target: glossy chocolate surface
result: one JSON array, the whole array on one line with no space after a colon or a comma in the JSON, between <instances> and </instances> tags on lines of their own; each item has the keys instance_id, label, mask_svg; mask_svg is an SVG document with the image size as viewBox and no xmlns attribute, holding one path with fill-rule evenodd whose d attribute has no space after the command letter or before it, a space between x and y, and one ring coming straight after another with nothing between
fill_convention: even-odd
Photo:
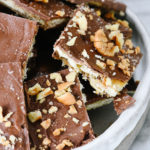
<instances>
[{"instance_id":1,"label":"glossy chocolate surface","mask_svg":"<svg viewBox=\"0 0 150 150\"><path fill-rule=\"evenodd\" d=\"M21 62L22 66L24 66L24 64L27 60L28 54L34 41L34 38L37 31L37 27L36 22L25 19L18 17L10 15L4 14L5 13L0 13L0 63L11 62Z\"/></svg>"},{"instance_id":2,"label":"glossy chocolate surface","mask_svg":"<svg viewBox=\"0 0 150 150\"><path fill-rule=\"evenodd\" d=\"M42 113L42 119L34 123L29 122L29 133L30 131L31 141L34 143L32 144L38 147L43 147L42 142L45 137L46 137L51 140L51 144L45 149L51 149L55 150L57 145L61 143L64 139L70 140L73 144L72 148L73 147L77 147L89 142L90 141L94 138L89 119L86 110L84 103L82 101L82 106L80 107L76 104L74 104L75 107L77 111L77 114L69 114L71 116L67 118L63 118L67 113L68 115L69 106L63 104L59 102L54 98L54 94L47 96L44 102L40 104L39 101L35 101L35 96L31 96L27 94L28 106L27 107L28 112L30 112L36 110L40 110ZM43 89L48 87L46 83L47 80L49 80L51 84L50 88L54 90L53 91L54 93L57 89L58 82L57 84L54 80L50 80L50 76L49 75L45 75L45 76L38 77L34 79L29 81L25 84L25 88L26 92L27 93L29 88L33 86L37 83L39 83ZM72 92L71 92L74 96L76 100L80 100L82 99L81 94L79 87L79 82L77 78L75 80L75 84L70 87ZM51 119L51 126L46 130L39 124L46 119ZM44 109L48 111L51 106L54 106L58 108L58 109L55 113L51 114L47 113L45 114L41 111ZM59 128L66 128L66 131L57 136L53 136L53 131ZM68 70L62 70L64 71L60 71L60 73L64 81L66 82L65 76L69 73ZM79 121L80 122L76 123L71 119L75 118L79 120ZM88 122L88 125L84 126L83 125L84 122ZM43 138L38 138L39 133L40 135L41 133L42 137ZM65 147L66 150L71 149L71 147ZM37 132L38 129L40 129L40 132Z\"/></svg>"},{"instance_id":3,"label":"glossy chocolate surface","mask_svg":"<svg viewBox=\"0 0 150 150\"><path fill-rule=\"evenodd\" d=\"M26 115L23 86L22 79L21 68L21 64L19 63L1 63L0 66L0 106L2 109L1 115L0 120L0 149L2 150L6 149L21 150L28 150L30 149L29 144L29 137L27 128ZM1 119L2 115L4 117L10 113L12 113L12 114L7 120ZM9 122L12 124L8 127L6 127L6 123L7 123ZM6 137L6 140L2 141L3 137L5 139ZM4 144L6 145L4 147L3 143Z\"/></svg>"},{"instance_id":4,"label":"glossy chocolate surface","mask_svg":"<svg viewBox=\"0 0 150 150\"><path fill-rule=\"evenodd\" d=\"M105 25L110 23L105 22L101 17L97 16L97 15L93 9L90 9L90 12L86 12L85 6L84 5L79 8L78 8L73 16L75 16L78 11L79 11L85 15L87 20L87 28L86 35L81 35L78 33L78 29L80 29L76 26L77 27L72 26L73 22L72 18L66 27L62 34L56 43L54 47L58 47L62 50L67 53L68 57L70 57L76 61L78 63L79 61L96 71L100 73L113 79L121 80L122 81L126 81L130 79L132 77L125 74L124 74L122 70L116 66L115 69L116 70L112 70L107 66L106 65L106 69L102 69L96 65L96 60L100 60L105 63L106 63L107 58L108 59L115 61L117 64L121 61L119 57L122 56L125 58L129 59L130 63L130 69L131 73L133 72L133 68L136 67L140 60L142 56L141 53L135 55L135 53L131 54L123 54L120 52L116 54L112 57L104 56L98 53L96 49L90 39L90 36L95 34L94 33L99 29L103 29L108 38L110 32L111 31L109 31L105 29ZM74 45L69 47L66 43L73 37L77 37ZM84 49L85 49L89 57L90 58L87 58L83 57L82 53ZM121 26L120 27L120 33L122 31L123 35L125 33ZM127 51L128 47L124 45L123 49ZM53 56L57 58L57 51L55 54L55 51ZM90 15L94 16L93 17L92 21L89 16L89 15ZM103 60L98 58L102 57L104 59ZM124 38L127 39L125 38L129 36L125 35ZM70 32L72 36L70 38ZM61 40L61 37L65 37L63 38ZM115 71L115 75L113 74ZM135 48L132 49L135 50Z\"/></svg>"}]
</instances>

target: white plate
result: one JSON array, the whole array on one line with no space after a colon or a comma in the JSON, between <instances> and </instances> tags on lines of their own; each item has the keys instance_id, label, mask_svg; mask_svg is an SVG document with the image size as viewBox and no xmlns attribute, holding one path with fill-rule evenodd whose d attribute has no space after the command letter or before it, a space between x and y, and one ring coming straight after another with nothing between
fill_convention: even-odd
<instances>
[{"instance_id":1,"label":"white plate","mask_svg":"<svg viewBox=\"0 0 150 150\"><path fill-rule=\"evenodd\" d=\"M150 105L149 99L150 91L150 40L147 33L144 28L143 26L137 17L132 11L127 8L127 20L131 23L133 30L133 37L134 43L135 45L139 45L143 54L143 57L134 75L135 80L140 80L140 83L138 87L134 96L135 100L136 98L136 103L131 107L125 111L117 118L114 111L113 110L111 105L98 109L93 112L90 112L91 116L92 114L94 116L90 119L95 122L94 123L94 129L98 134L103 133L95 139L95 140L88 144L79 148L75 149L76 150L115 150L113 149L122 150L127 150L130 146L141 128L143 124ZM110 126L108 128L108 124L113 123L111 122L115 122Z\"/></svg>"}]
</instances>

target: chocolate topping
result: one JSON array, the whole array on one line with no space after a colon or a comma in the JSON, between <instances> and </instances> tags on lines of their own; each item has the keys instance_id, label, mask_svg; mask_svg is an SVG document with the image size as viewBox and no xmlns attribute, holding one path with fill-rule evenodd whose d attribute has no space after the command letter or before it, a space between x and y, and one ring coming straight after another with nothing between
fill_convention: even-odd
<instances>
[{"instance_id":1,"label":"chocolate topping","mask_svg":"<svg viewBox=\"0 0 150 150\"><path fill-rule=\"evenodd\" d=\"M27 108L29 115L29 130L31 138L33 142L33 147L34 145L39 148L44 146L42 143L46 137L50 142L44 149L49 149L49 148L54 150L59 148L59 147L63 146L67 149L69 149L80 146L94 138L89 119L86 110L85 106L82 100L81 93L79 87L79 81L74 75L74 73L70 74L68 70L63 70L63 71L56 73L39 77L29 81L25 85L25 89L27 97L28 104ZM53 91L48 96L43 99L39 100L36 95L31 92L31 88L39 86L45 89L49 88ZM32 123L30 122L32 121L31 112L35 112L37 109L42 113L42 118ZM43 125L48 118L52 122L48 126ZM62 89L66 93L59 94ZM64 145L66 142L67 139L67 144ZM60 94L62 96L57 96ZM73 81L71 84L71 80ZM41 88L36 88L39 89Z\"/></svg>"},{"instance_id":2,"label":"chocolate topping","mask_svg":"<svg viewBox=\"0 0 150 150\"><path fill-rule=\"evenodd\" d=\"M0 149L2 150L3 149L24 150L24 149L28 150L30 149L29 144L29 139L27 127L26 118L26 112L25 108L24 95L22 83L21 64L19 63L6 63L2 64L1 62L0 67L0 117Z\"/></svg>"},{"instance_id":3,"label":"chocolate topping","mask_svg":"<svg viewBox=\"0 0 150 150\"><path fill-rule=\"evenodd\" d=\"M125 93L120 94L122 95L117 96L113 102L114 104L114 108L117 113L117 115L119 115L125 110L129 107L133 105L136 101L134 98Z\"/></svg>"},{"instance_id":4,"label":"chocolate topping","mask_svg":"<svg viewBox=\"0 0 150 150\"><path fill-rule=\"evenodd\" d=\"M0 63L11 62L21 62L21 63L24 68L24 65L27 61L28 55L32 46L37 29L36 22L35 22L25 19L2 13L0 13Z\"/></svg>"},{"instance_id":5,"label":"chocolate topping","mask_svg":"<svg viewBox=\"0 0 150 150\"><path fill-rule=\"evenodd\" d=\"M37 2L33 1L21 0L7 0L11 3L11 2L15 4L15 7L11 6L11 4L10 3L9 5L5 3L5 0L0 0L0 2L13 10L26 17L29 18L36 20L40 25L46 29L50 28L55 26L55 24L58 25L57 22L57 20L70 17L71 14L73 9L71 7L64 3L59 0L49 0L49 2L47 3ZM21 10L23 11L20 11Z\"/></svg>"},{"instance_id":6,"label":"chocolate topping","mask_svg":"<svg viewBox=\"0 0 150 150\"><path fill-rule=\"evenodd\" d=\"M72 58L77 62L81 62L96 71L102 74L111 78L111 79L115 79L123 81L127 81L131 78L131 74L129 75L125 74L118 66L118 65L122 60L121 61L122 55L125 60L126 58L129 63L130 63L129 67L130 73L132 73L139 62L139 61L141 57L141 53L136 53L135 55L135 51L136 51L134 47L132 48L133 52L131 53L123 53L120 51L113 56L108 56L100 54L94 46L92 41L91 40L91 35L95 35L93 34L100 29L101 29L105 32L104 33L109 40L109 42L113 42L115 41L109 39L109 36L111 32L109 29L106 29L106 25L115 25L106 22L100 17L96 14L94 10L84 6L80 6L82 7L78 8L73 16L76 16L79 11L84 17L84 14L87 21L87 29L84 35L80 33L79 34L80 27L71 19L64 31L60 37L60 38L56 43L54 47L58 47L68 55L68 57ZM107 60L111 60L115 62L116 65L114 70L112 69L111 69L109 65L107 65ZM100 68L96 63L97 59L98 60L107 66L105 68ZM116 31L122 34L123 34L123 40L125 41L128 39L125 39L126 35L124 37L124 33L120 28L124 28L119 25L121 27ZM127 52L129 48L124 44L122 48L125 52ZM73 45L68 45L67 42L71 40L70 39L74 40L74 41ZM58 58L57 57L57 49L55 54L54 52L54 57ZM83 51L87 53L83 57ZM84 24L84 22L81 23Z\"/></svg>"},{"instance_id":7,"label":"chocolate topping","mask_svg":"<svg viewBox=\"0 0 150 150\"><path fill-rule=\"evenodd\" d=\"M117 2L114 0L66 0L72 3L79 4L84 3L88 3L94 5L99 6L108 10L123 11L124 13L126 9L126 5L122 3Z\"/></svg>"}]
</instances>

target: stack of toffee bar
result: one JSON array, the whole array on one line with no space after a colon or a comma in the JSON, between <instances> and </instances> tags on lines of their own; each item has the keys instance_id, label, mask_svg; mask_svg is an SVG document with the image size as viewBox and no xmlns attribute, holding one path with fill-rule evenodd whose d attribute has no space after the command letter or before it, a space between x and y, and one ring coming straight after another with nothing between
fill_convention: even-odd
<instances>
[{"instance_id":1,"label":"stack of toffee bar","mask_svg":"<svg viewBox=\"0 0 150 150\"><path fill-rule=\"evenodd\" d=\"M95 139L95 136L87 111L113 102L115 111L119 115L130 106L135 103L135 99L128 95L128 91L126 87L134 72L142 56L139 47L135 47L132 42L132 31L128 22L124 19L126 8L124 4L111 0L0 0L0 94L0 150L69 150L86 144ZM40 49L42 42L46 39L48 41L56 41L47 43L53 47L53 51L48 47L48 58L49 64L39 65L46 60L41 54L46 54L46 50ZM62 60L63 66L55 67L55 61ZM50 38L43 39L42 33L50 34ZM55 73L52 68L55 68Z\"/></svg>"}]
</instances>

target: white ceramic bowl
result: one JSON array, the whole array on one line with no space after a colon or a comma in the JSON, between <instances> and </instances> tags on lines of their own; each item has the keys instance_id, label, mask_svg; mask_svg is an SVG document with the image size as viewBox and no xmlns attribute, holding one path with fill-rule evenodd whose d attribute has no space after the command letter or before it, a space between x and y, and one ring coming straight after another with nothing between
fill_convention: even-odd
<instances>
[{"instance_id":1,"label":"white ceramic bowl","mask_svg":"<svg viewBox=\"0 0 150 150\"><path fill-rule=\"evenodd\" d=\"M134 75L135 80L140 80L140 83L134 95L135 100L136 98L136 103L131 107L125 111L117 118L112 111L111 107L106 108L102 108L98 110L94 113L95 117L91 119L95 121L95 123L94 121L95 127L94 128L97 133L103 133L95 139L95 140L90 143L86 145L76 149L77 150L115 150L113 149L122 150L128 150L132 143L142 126L145 120L146 115L148 111L150 103L149 101L150 89L150 40L147 33L144 28L143 26L137 17L132 11L127 8L127 20L131 23L133 30L133 37L134 43L135 45L139 45L143 54L143 57ZM114 122L111 126L107 128L107 124L114 121ZM105 128L106 128L108 129L106 131ZM104 132L102 131L105 130Z\"/></svg>"}]
</instances>

